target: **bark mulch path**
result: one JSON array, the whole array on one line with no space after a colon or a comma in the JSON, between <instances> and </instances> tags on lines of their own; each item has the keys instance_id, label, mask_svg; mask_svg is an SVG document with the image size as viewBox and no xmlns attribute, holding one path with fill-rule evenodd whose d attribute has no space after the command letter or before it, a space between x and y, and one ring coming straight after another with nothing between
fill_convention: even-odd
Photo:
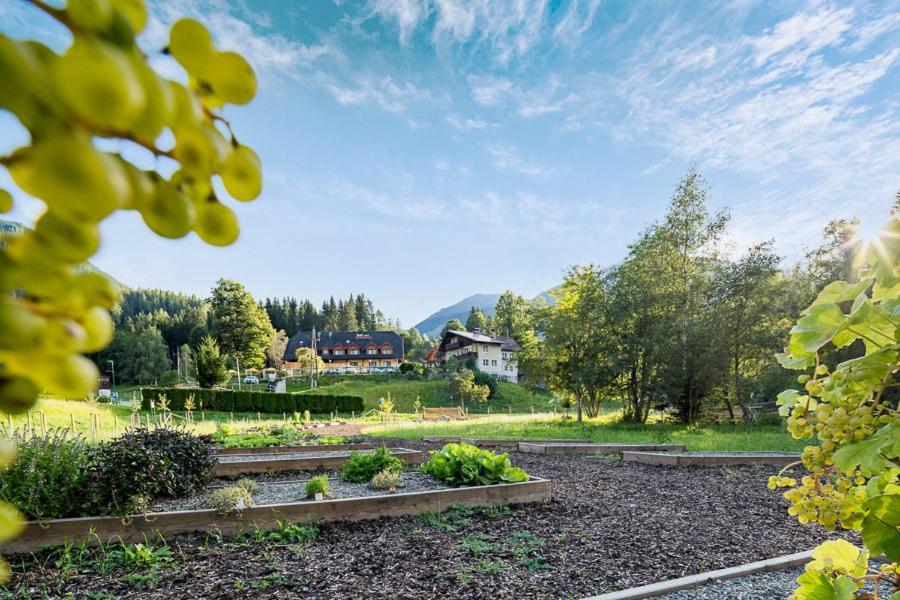
<instances>
[{"instance_id":1,"label":"bark mulch path","mask_svg":"<svg viewBox=\"0 0 900 600\"><path fill-rule=\"evenodd\" d=\"M814 526L801 526L786 514L787 504L778 493L767 491L766 480L775 467L658 467L587 456L549 456L512 453L513 462L534 475L554 479L552 503L493 510L457 510L441 515L322 525L315 540L293 544L290 540L212 540L196 535L181 536L169 542L175 560L168 566L140 570L120 568L105 576L80 567L63 578L56 557L43 555L25 569L16 565L11 591L22 597L133 598L330 598L365 599L462 598L466 599L577 598L806 550L833 534ZM404 441L406 448L424 446Z\"/></svg>"}]
</instances>

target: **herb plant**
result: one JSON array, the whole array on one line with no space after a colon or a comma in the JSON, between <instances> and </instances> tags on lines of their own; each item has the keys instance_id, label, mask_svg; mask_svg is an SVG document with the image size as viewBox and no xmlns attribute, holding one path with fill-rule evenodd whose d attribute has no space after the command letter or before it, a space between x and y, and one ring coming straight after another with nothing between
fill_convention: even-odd
<instances>
[{"instance_id":1,"label":"herb plant","mask_svg":"<svg viewBox=\"0 0 900 600\"><path fill-rule=\"evenodd\" d=\"M385 470L398 472L403 470L403 462L388 453L386 446L382 446L373 453L364 454L356 451L352 451L348 461L344 467L342 476L344 480L357 483L367 483L377 474Z\"/></svg>"},{"instance_id":2,"label":"herb plant","mask_svg":"<svg viewBox=\"0 0 900 600\"><path fill-rule=\"evenodd\" d=\"M309 498L313 498L318 494L327 495L329 490L329 481L327 475L319 475L311 478L307 483L305 488L306 496Z\"/></svg>"},{"instance_id":3,"label":"herb plant","mask_svg":"<svg viewBox=\"0 0 900 600\"><path fill-rule=\"evenodd\" d=\"M421 466L421 471L431 475L445 483L453 486L470 485L489 485L493 484L523 482L528 480L528 475L523 469L512 466L507 453L497 454L466 443L449 443L439 451L432 451L430 459Z\"/></svg>"}]
</instances>

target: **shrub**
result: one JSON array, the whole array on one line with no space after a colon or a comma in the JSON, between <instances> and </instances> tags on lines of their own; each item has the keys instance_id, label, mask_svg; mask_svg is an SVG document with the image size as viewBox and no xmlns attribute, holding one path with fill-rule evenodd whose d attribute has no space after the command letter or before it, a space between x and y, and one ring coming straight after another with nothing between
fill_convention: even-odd
<instances>
[{"instance_id":1,"label":"shrub","mask_svg":"<svg viewBox=\"0 0 900 600\"><path fill-rule=\"evenodd\" d=\"M400 472L403 468L403 463L395 457L390 455L386 447L382 446L373 453L361 453L357 451L351 451L349 459L344 467L342 475L344 480L357 483L365 483L371 481L375 475L385 470Z\"/></svg>"},{"instance_id":2,"label":"shrub","mask_svg":"<svg viewBox=\"0 0 900 600\"><path fill-rule=\"evenodd\" d=\"M401 485L401 476L399 472L386 469L374 475L369 485L374 489L379 490L388 490L402 486Z\"/></svg>"},{"instance_id":3,"label":"shrub","mask_svg":"<svg viewBox=\"0 0 900 600\"><path fill-rule=\"evenodd\" d=\"M129 510L132 497L139 496L151 498L184 496L199 492L211 481L215 459L209 447L198 437L179 429L161 428L153 430L141 429L130 429L114 440L100 444L93 449L90 479L91 500L95 508L104 511L122 512Z\"/></svg>"},{"instance_id":4,"label":"shrub","mask_svg":"<svg viewBox=\"0 0 900 600\"><path fill-rule=\"evenodd\" d=\"M239 512L245 508L249 508L253 507L253 503L252 494L243 487L237 485L220 488L211 493L204 503L204 506L209 509L213 509L221 513L228 513Z\"/></svg>"},{"instance_id":5,"label":"shrub","mask_svg":"<svg viewBox=\"0 0 900 600\"><path fill-rule=\"evenodd\" d=\"M251 495L255 493L259 490L260 486L256 480L249 478L244 477L237 480L236 485L246 490Z\"/></svg>"},{"instance_id":6,"label":"shrub","mask_svg":"<svg viewBox=\"0 0 900 600\"><path fill-rule=\"evenodd\" d=\"M491 374L480 371L475 371L473 380L476 385L482 385L489 388L488 398L493 398L497 390L498 385L496 379Z\"/></svg>"},{"instance_id":7,"label":"shrub","mask_svg":"<svg viewBox=\"0 0 900 600\"><path fill-rule=\"evenodd\" d=\"M327 495L329 490L329 481L327 475L319 475L311 478L306 485L305 490L307 497L312 498L319 494Z\"/></svg>"},{"instance_id":8,"label":"shrub","mask_svg":"<svg viewBox=\"0 0 900 600\"><path fill-rule=\"evenodd\" d=\"M84 505L83 497L85 478L90 459L89 448L81 436L70 436L65 429L55 429L49 431L45 437L26 438L17 431L12 436L12 440L18 447L18 452L13 463L0 473L0 499L17 506L29 519L48 519L79 516Z\"/></svg>"},{"instance_id":9,"label":"shrub","mask_svg":"<svg viewBox=\"0 0 900 600\"><path fill-rule=\"evenodd\" d=\"M528 481L528 475L523 469L512 466L508 457L508 453L496 454L465 443L449 443L439 451L432 451L430 459L421 466L421 471L431 475L445 483L455 486L466 485L489 485L499 483L510 483Z\"/></svg>"}]
</instances>

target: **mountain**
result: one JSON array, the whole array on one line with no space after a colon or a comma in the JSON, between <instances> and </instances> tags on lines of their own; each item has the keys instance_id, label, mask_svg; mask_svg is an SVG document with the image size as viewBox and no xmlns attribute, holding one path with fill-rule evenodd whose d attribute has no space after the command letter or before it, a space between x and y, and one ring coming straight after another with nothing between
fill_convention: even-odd
<instances>
[{"instance_id":1,"label":"mountain","mask_svg":"<svg viewBox=\"0 0 900 600\"><path fill-rule=\"evenodd\" d=\"M465 323L472 306L478 306L486 315L493 316L496 304L502 294L474 294L448 307L442 308L414 326L421 334L426 335L433 339L439 337L443 328L447 321L455 319Z\"/></svg>"}]
</instances>

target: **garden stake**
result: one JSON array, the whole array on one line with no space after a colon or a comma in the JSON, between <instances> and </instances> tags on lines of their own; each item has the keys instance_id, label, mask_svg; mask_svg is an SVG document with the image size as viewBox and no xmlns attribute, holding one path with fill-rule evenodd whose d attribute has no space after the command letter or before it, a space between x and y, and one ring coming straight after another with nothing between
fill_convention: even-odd
<instances>
[{"instance_id":1,"label":"garden stake","mask_svg":"<svg viewBox=\"0 0 900 600\"><path fill-rule=\"evenodd\" d=\"M70 413L70 416L71 428L74 434L76 431L76 426L75 417L73 413Z\"/></svg>"},{"instance_id":2,"label":"garden stake","mask_svg":"<svg viewBox=\"0 0 900 600\"><path fill-rule=\"evenodd\" d=\"M12 414L8 414L8 428L11 433L14 429L13 417Z\"/></svg>"},{"instance_id":3,"label":"garden stake","mask_svg":"<svg viewBox=\"0 0 900 600\"><path fill-rule=\"evenodd\" d=\"M46 437L47 433L46 416L44 412L45 411L40 411L39 416L40 414L40 421L42 436Z\"/></svg>"}]
</instances>

